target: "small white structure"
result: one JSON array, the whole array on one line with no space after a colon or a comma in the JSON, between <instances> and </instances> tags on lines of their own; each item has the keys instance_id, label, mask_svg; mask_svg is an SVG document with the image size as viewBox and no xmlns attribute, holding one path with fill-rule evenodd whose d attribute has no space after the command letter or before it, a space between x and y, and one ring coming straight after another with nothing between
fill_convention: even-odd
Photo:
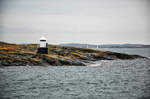
<instances>
[{"instance_id":1,"label":"small white structure","mask_svg":"<svg viewBox=\"0 0 150 99\"><path fill-rule=\"evenodd\" d=\"M37 51L37 53L42 54L48 54L48 43L45 41L48 40L44 37L41 37L40 40L40 45Z\"/></svg>"},{"instance_id":2,"label":"small white structure","mask_svg":"<svg viewBox=\"0 0 150 99\"><path fill-rule=\"evenodd\" d=\"M99 45L97 45L97 49L99 49Z\"/></svg>"},{"instance_id":3,"label":"small white structure","mask_svg":"<svg viewBox=\"0 0 150 99\"><path fill-rule=\"evenodd\" d=\"M87 43L86 48L89 48L88 44Z\"/></svg>"},{"instance_id":4,"label":"small white structure","mask_svg":"<svg viewBox=\"0 0 150 99\"><path fill-rule=\"evenodd\" d=\"M47 47L47 43L46 40L48 40L44 37L41 37L40 40L40 47L42 48L46 48Z\"/></svg>"}]
</instances>

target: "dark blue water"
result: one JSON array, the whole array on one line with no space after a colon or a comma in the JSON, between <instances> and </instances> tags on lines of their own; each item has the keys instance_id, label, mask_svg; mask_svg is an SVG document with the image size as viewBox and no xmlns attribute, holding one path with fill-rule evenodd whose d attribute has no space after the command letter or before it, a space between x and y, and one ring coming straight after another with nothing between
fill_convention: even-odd
<instances>
[{"instance_id":1,"label":"dark blue water","mask_svg":"<svg viewBox=\"0 0 150 99\"><path fill-rule=\"evenodd\" d=\"M0 99L150 99L150 59L136 59L134 60L126 60L98 61L86 67L84 66L59 66L55 67L51 66L46 67L38 66L30 67L32 66L23 66L17 67L15 66L0 68Z\"/></svg>"}]
</instances>

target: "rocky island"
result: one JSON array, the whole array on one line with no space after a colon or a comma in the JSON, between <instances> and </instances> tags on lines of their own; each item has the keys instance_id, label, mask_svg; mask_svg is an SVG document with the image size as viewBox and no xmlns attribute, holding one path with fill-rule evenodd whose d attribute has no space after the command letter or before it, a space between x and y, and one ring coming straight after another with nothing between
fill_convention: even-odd
<instances>
[{"instance_id":1,"label":"rocky island","mask_svg":"<svg viewBox=\"0 0 150 99\"><path fill-rule=\"evenodd\" d=\"M124 59L122 60L130 59L143 58L147 58L142 56L136 55L130 55L122 53L119 53L107 51L103 51L91 49L83 48L71 47L67 47L55 45L48 45L48 54L37 54L37 46L40 46L37 44L12 44L4 42L0 42L0 66L40 66L85 66L91 62L97 61L100 60L107 60Z\"/></svg>"}]
</instances>

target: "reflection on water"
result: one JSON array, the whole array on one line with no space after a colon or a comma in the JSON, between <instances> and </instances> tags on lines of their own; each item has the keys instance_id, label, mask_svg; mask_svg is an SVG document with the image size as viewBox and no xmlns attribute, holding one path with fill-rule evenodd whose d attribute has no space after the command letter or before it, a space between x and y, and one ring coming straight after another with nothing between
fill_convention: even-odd
<instances>
[{"instance_id":1,"label":"reflection on water","mask_svg":"<svg viewBox=\"0 0 150 99\"><path fill-rule=\"evenodd\" d=\"M22 67L10 67L0 68L0 99L10 99L65 99L150 99L150 60L148 59L139 59L135 60L125 60L103 61L95 62L97 63L87 67L82 66L76 67L51 67L53 66L45 67L38 66L36 67L29 67L31 66L26 67L20 66Z\"/></svg>"}]
</instances>

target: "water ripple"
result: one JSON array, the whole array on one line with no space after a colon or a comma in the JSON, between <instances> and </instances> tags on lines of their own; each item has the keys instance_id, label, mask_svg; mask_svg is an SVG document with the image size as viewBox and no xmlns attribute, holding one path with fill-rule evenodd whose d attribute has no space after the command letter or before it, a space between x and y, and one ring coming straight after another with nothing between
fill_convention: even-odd
<instances>
[{"instance_id":1,"label":"water ripple","mask_svg":"<svg viewBox=\"0 0 150 99\"><path fill-rule=\"evenodd\" d=\"M57 66L59 67L40 67L42 66L30 67L31 66L26 67L22 66L18 67L13 66L11 67L0 68L0 99L36 99L150 99L150 94L149 96L150 90L150 60L148 59L137 59L135 60L123 60L103 61L99 61L87 67L80 66L76 67L75 66L69 67Z\"/></svg>"}]
</instances>

